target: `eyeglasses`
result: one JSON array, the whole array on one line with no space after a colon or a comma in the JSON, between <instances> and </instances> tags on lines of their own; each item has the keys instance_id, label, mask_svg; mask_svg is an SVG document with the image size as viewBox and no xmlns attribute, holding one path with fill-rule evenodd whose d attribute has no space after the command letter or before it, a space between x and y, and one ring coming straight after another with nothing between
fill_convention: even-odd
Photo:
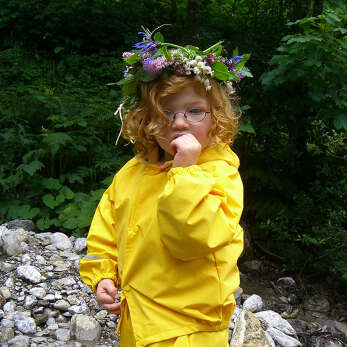
<instances>
[{"instance_id":1,"label":"eyeglasses","mask_svg":"<svg viewBox=\"0 0 347 347\"><path fill-rule=\"evenodd\" d=\"M174 122L175 119L177 114L183 114L184 117L187 122L192 123L197 123L202 121L210 111L204 111L198 108L193 108L183 112L178 112L174 113L174 112L168 110L164 110L165 115L169 118L170 123Z\"/></svg>"}]
</instances>

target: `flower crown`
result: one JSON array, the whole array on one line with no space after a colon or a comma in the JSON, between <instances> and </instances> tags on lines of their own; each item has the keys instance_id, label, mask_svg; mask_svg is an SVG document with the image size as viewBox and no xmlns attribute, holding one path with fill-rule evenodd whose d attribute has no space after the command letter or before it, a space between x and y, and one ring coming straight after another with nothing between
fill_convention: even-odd
<instances>
[{"instance_id":1,"label":"flower crown","mask_svg":"<svg viewBox=\"0 0 347 347\"><path fill-rule=\"evenodd\" d=\"M203 51L197 47L189 45L183 47L175 44L164 42L164 38L162 34L156 30L167 24L164 24L151 32L142 26L143 31L137 32L143 36L141 41L133 45L133 51L123 53L123 59L127 65L123 75L123 79L116 83L122 88L123 100L115 113L119 115L122 121L122 106L134 104L138 97L138 84L151 82L156 79L164 72L185 76L194 75L195 79L204 84L207 91L211 89L209 78L214 78L224 86L228 94L233 94L235 90L232 83L238 83L245 77L253 77L249 70L245 65L251 54L239 55L238 50L234 50L232 59L226 57L227 52L222 45L223 41L220 41Z\"/></svg>"}]
</instances>

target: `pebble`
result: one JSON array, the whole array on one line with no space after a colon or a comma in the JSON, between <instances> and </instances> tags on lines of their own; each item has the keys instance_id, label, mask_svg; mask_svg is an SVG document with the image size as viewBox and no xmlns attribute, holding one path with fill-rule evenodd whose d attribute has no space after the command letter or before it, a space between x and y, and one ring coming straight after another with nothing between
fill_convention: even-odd
<instances>
[{"instance_id":1,"label":"pebble","mask_svg":"<svg viewBox=\"0 0 347 347\"><path fill-rule=\"evenodd\" d=\"M17 221L11 225L16 226L9 231L6 224L0 225L0 346L61 347L79 347L93 345L100 347L118 346L118 340L114 336L119 316L111 314L99 307L90 288L81 281L78 272L79 261L86 249L86 238L70 238L62 233L34 233L33 223ZM280 346L300 346L294 329L285 319L278 320L279 314L273 311L262 311L266 306L260 296L252 293L244 293L240 286L235 293L237 305L229 325L230 338L235 328L235 323L241 313L248 317L252 317L252 321L261 320L256 325L271 347L275 346L275 342ZM291 288L284 298L293 306L298 303L295 281L291 278L284 277L276 281L281 288ZM325 298L318 300L314 297L309 299L312 309L319 307L325 312L329 307ZM248 263L249 271L257 271L263 266L261 261L255 260ZM343 336L346 328L344 324L333 321L336 331ZM276 311L284 312L290 305L282 298L283 304L279 305L277 300ZM331 341L330 347L339 347ZM22 225L30 225L30 229L25 229ZM296 307L289 311L291 317ZM297 331L304 331L299 327ZM248 311L256 312L255 315ZM315 311L316 314L322 311Z\"/></svg>"}]
</instances>

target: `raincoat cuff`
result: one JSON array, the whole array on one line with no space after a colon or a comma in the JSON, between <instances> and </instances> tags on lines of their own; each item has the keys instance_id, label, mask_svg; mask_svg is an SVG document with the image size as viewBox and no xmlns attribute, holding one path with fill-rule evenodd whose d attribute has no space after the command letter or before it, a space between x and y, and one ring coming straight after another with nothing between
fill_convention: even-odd
<instances>
[{"instance_id":1,"label":"raincoat cuff","mask_svg":"<svg viewBox=\"0 0 347 347\"><path fill-rule=\"evenodd\" d=\"M96 288L98 284L101 280L106 278L111 279L115 282L115 285L118 289L119 283L117 276L117 264L113 260L109 259L100 261L91 260L87 259L82 259L80 263L80 269L79 269L82 280L89 286L94 293L96 293Z\"/></svg>"},{"instance_id":2,"label":"raincoat cuff","mask_svg":"<svg viewBox=\"0 0 347 347\"><path fill-rule=\"evenodd\" d=\"M179 174L177 175L187 176L185 175L194 176L202 175L203 171L200 166L196 165L190 165L192 166L184 167L176 167L172 168L168 171L168 175L170 179L173 176Z\"/></svg>"}]
</instances>

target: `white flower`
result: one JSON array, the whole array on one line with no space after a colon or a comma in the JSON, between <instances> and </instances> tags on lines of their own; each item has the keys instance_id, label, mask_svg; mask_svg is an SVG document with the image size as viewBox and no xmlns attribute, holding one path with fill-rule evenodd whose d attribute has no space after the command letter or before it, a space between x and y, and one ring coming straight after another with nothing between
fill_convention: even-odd
<instances>
[{"instance_id":1,"label":"white flower","mask_svg":"<svg viewBox=\"0 0 347 347\"><path fill-rule=\"evenodd\" d=\"M191 71L190 70L186 70L185 73L187 75L191 75Z\"/></svg>"},{"instance_id":2,"label":"white flower","mask_svg":"<svg viewBox=\"0 0 347 347\"><path fill-rule=\"evenodd\" d=\"M197 65L197 61L196 60L192 60L187 63L192 67L195 67Z\"/></svg>"},{"instance_id":3,"label":"white flower","mask_svg":"<svg viewBox=\"0 0 347 347\"><path fill-rule=\"evenodd\" d=\"M230 95L235 93L235 90L233 86L232 82L228 81L229 82L225 82L226 90L229 95Z\"/></svg>"},{"instance_id":4,"label":"white flower","mask_svg":"<svg viewBox=\"0 0 347 347\"><path fill-rule=\"evenodd\" d=\"M206 74L210 74L210 76L212 71L211 67L207 66L204 66L203 69L203 73Z\"/></svg>"},{"instance_id":5,"label":"white flower","mask_svg":"<svg viewBox=\"0 0 347 347\"><path fill-rule=\"evenodd\" d=\"M204 79L203 81L205 85L206 86L210 85L210 83L208 79Z\"/></svg>"},{"instance_id":6,"label":"white flower","mask_svg":"<svg viewBox=\"0 0 347 347\"><path fill-rule=\"evenodd\" d=\"M195 57L195 59L197 62L201 62L202 61L202 57L198 55Z\"/></svg>"},{"instance_id":7,"label":"white flower","mask_svg":"<svg viewBox=\"0 0 347 347\"><path fill-rule=\"evenodd\" d=\"M197 65L199 68L203 68L205 65L205 63L200 61L200 62L197 63Z\"/></svg>"},{"instance_id":8,"label":"white flower","mask_svg":"<svg viewBox=\"0 0 347 347\"><path fill-rule=\"evenodd\" d=\"M207 92L208 91L211 90L212 87L210 85L206 87Z\"/></svg>"},{"instance_id":9,"label":"white flower","mask_svg":"<svg viewBox=\"0 0 347 347\"><path fill-rule=\"evenodd\" d=\"M198 75L200 73L200 69L198 67L194 67L193 70L194 74Z\"/></svg>"}]
</instances>

